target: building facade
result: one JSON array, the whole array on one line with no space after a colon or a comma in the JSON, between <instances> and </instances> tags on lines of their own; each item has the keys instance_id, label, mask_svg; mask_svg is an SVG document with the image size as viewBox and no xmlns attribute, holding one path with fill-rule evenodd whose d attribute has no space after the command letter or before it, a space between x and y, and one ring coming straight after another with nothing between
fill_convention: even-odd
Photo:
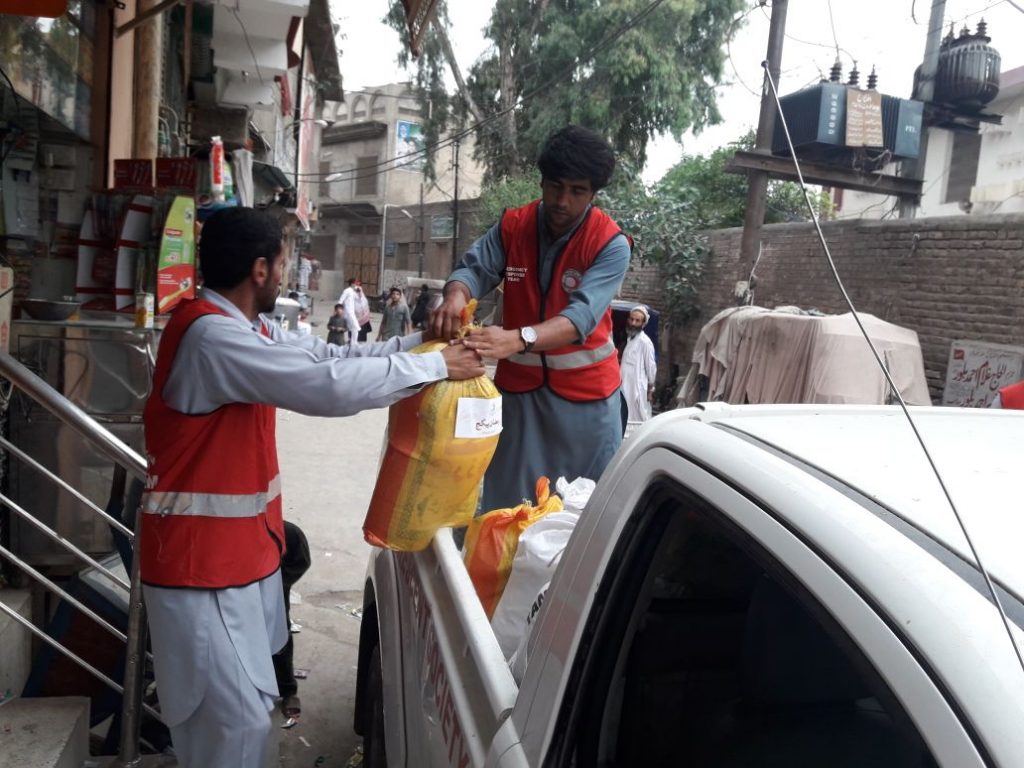
<instances>
[{"instance_id":1,"label":"building facade","mask_svg":"<svg viewBox=\"0 0 1024 768\"><path fill-rule=\"evenodd\" d=\"M422 110L409 83L397 83L348 93L345 103L329 105L323 116L333 123L323 131L317 176L320 216L311 239L312 253L321 266L321 293L324 298L336 297L349 277L359 277L369 295L375 295L410 276L442 279L451 270L454 238L456 255L475 235L472 223L484 171L473 159L474 140L470 134L457 142L446 136L435 146L427 146L422 135ZM427 154L433 155L436 178L428 181L423 171ZM457 188L459 228L453 226ZM458 155L458 173L456 178L456 151Z\"/></svg>"}]
</instances>

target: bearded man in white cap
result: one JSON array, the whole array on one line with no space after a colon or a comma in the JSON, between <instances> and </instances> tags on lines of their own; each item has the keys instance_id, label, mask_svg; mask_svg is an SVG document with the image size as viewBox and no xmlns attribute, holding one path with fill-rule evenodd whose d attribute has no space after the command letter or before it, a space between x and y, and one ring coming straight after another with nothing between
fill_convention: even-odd
<instances>
[{"instance_id":1,"label":"bearded man in white cap","mask_svg":"<svg viewBox=\"0 0 1024 768\"><path fill-rule=\"evenodd\" d=\"M627 342L623 352L620 364L621 374L621 391L627 408L627 422L641 422L650 419L652 414L651 409L657 367L653 342L643 330L650 318L649 310L643 305L638 305L631 310L627 324Z\"/></svg>"}]
</instances>

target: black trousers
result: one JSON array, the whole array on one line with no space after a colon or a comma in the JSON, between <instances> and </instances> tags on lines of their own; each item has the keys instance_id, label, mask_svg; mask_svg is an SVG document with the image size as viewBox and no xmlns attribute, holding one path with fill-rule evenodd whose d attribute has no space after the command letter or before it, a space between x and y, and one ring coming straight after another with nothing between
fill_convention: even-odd
<instances>
[{"instance_id":1,"label":"black trousers","mask_svg":"<svg viewBox=\"0 0 1024 768\"><path fill-rule=\"evenodd\" d=\"M289 627L288 639L285 645L273 658L274 668L281 697L295 696L298 688L294 673L294 663L293 659L294 645L290 629L290 589L301 578L311 565L311 558L308 542L302 530L292 522L284 521L286 551L281 561L282 580L286 613L286 621Z\"/></svg>"}]
</instances>

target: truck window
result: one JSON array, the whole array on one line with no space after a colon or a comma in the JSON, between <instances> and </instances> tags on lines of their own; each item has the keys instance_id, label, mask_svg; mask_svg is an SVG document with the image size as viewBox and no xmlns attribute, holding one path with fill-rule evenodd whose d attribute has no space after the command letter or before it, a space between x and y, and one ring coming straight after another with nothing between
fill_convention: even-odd
<instances>
[{"instance_id":1,"label":"truck window","mask_svg":"<svg viewBox=\"0 0 1024 768\"><path fill-rule=\"evenodd\" d=\"M592 617L593 640L579 660L580 695L568 697L567 739L553 749L550 765L597 766L681 766L700 768L740 766L921 767L936 765L918 733L881 678L836 623L776 560L701 500L674 486L650 496L622 556L599 617Z\"/></svg>"}]
</instances>

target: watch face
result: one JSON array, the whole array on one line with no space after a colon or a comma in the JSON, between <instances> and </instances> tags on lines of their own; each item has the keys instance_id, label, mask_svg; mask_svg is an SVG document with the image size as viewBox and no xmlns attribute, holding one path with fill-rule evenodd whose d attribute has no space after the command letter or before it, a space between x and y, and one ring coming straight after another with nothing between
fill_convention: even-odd
<instances>
[{"instance_id":1,"label":"watch face","mask_svg":"<svg viewBox=\"0 0 1024 768\"><path fill-rule=\"evenodd\" d=\"M527 343L531 344L536 342L537 338L537 334L534 328L530 327L524 327L520 329L521 338Z\"/></svg>"}]
</instances>

